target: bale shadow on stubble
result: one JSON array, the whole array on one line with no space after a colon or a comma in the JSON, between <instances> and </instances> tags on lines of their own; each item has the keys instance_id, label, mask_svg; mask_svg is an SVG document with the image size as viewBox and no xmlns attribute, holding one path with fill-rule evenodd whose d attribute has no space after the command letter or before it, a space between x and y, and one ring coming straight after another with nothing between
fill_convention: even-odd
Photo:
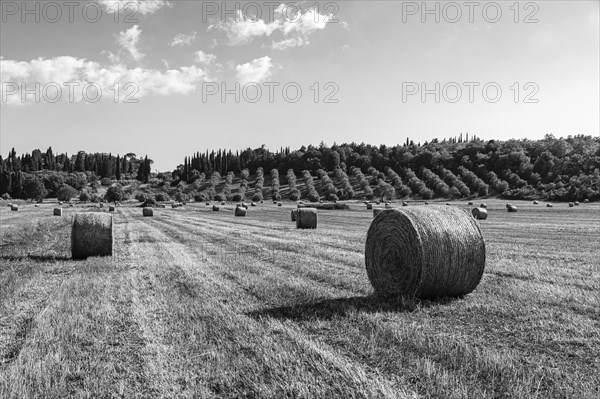
<instances>
[{"instance_id":1,"label":"bale shadow on stubble","mask_svg":"<svg viewBox=\"0 0 600 399\"><path fill-rule=\"evenodd\" d=\"M283 320L290 320L299 321L315 319L328 320L338 316L344 316L351 312L363 312L368 313L391 312L401 313L412 312L420 308L426 308L449 303L458 298L441 298L433 300L427 300L411 299L399 297L388 297L373 295L371 296L361 296L342 298L328 299L311 303L299 304L263 309L246 313L247 316L255 318L268 317Z\"/></svg>"},{"instance_id":2,"label":"bale shadow on stubble","mask_svg":"<svg viewBox=\"0 0 600 399\"><path fill-rule=\"evenodd\" d=\"M49 255L1 255L0 258L1 260L14 261L21 261L28 260L36 262L64 261L70 261L74 260L70 257L65 256Z\"/></svg>"}]
</instances>

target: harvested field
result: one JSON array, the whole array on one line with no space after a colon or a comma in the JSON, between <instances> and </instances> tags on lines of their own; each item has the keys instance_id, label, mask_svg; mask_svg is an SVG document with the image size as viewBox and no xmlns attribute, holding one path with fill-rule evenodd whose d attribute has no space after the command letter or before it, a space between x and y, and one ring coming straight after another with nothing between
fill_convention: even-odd
<instances>
[{"instance_id":1,"label":"harvested field","mask_svg":"<svg viewBox=\"0 0 600 399\"><path fill-rule=\"evenodd\" d=\"M486 198L488 218L479 224L486 243L486 268L479 286L463 299L416 300L409 302L374 297L366 272L363 250L373 213L361 203L350 204L350 210L319 210L318 230L299 230L288 220L295 204L261 204L241 219L230 212L214 212L202 203L188 203L188 207L143 218L139 208L125 204L113 212L114 257L73 261L65 244L70 235L70 209L64 218L54 218L47 207L22 206L17 213L1 206L0 256L0 398L43 397L220 397L505 398L597 398L600 393L600 272L598 267L600 232L600 205L541 207L525 201L512 202L520 209L518 215L507 213L504 202ZM470 211L466 201L452 204Z\"/></svg>"}]
</instances>

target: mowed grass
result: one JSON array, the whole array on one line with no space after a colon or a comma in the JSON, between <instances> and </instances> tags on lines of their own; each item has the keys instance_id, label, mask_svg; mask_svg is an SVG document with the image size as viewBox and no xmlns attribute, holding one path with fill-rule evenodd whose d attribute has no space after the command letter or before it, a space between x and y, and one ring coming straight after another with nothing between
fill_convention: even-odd
<instances>
[{"instance_id":1,"label":"mowed grass","mask_svg":"<svg viewBox=\"0 0 600 399\"><path fill-rule=\"evenodd\" d=\"M291 204L281 207L268 204L250 208L247 218L234 217L231 204L217 213L198 203L178 209L155 209L155 217L142 217L140 208L118 208L114 218L115 256L77 261L69 259L70 216L81 209L67 208L63 217L51 217L52 206L24 206L17 212L0 209L2 221L0 271L0 398L118 397L131 398L219 398L341 397L346 398L597 398L600 394L600 206L592 203L569 209L567 204L555 204L554 209L517 201L518 213L506 213L504 201L487 200L489 217L480 223L486 241L487 263L483 280L475 291L464 298L407 303L373 297L364 266L364 243L373 212L356 203L347 211L319 211L318 230L296 230L290 219ZM463 201L451 206L467 207Z\"/></svg>"}]
</instances>

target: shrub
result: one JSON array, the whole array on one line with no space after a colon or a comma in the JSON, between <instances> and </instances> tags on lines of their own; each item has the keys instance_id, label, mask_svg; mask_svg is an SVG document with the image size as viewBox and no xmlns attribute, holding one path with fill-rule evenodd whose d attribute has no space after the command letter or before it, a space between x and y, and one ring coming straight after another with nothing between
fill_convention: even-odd
<instances>
[{"instance_id":1,"label":"shrub","mask_svg":"<svg viewBox=\"0 0 600 399\"><path fill-rule=\"evenodd\" d=\"M263 198L262 194L256 193L252 196L252 201L257 202L263 200Z\"/></svg>"},{"instance_id":2,"label":"shrub","mask_svg":"<svg viewBox=\"0 0 600 399\"><path fill-rule=\"evenodd\" d=\"M169 201L171 200L170 196L166 193L162 192L160 192L155 195L155 200L161 202L165 201Z\"/></svg>"},{"instance_id":3,"label":"shrub","mask_svg":"<svg viewBox=\"0 0 600 399\"><path fill-rule=\"evenodd\" d=\"M109 186L111 184L111 180L110 179L105 177L106 178L102 178L100 182L102 186Z\"/></svg>"},{"instance_id":4,"label":"shrub","mask_svg":"<svg viewBox=\"0 0 600 399\"><path fill-rule=\"evenodd\" d=\"M116 202L114 203L121 201L125 199L125 193L124 193L122 185L118 183L115 184L111 186L110 186L105 195L105 200L108 202Z\"/></svg>"},{"instance_id":5,"label":"shrub","mask_svg":"<svg viewBox=\"0 0 600 399\"><path fill-rule=\"evenodd\" d=\"M219 194L214 195L213 199L216 201L221 202L226 201L226 198L224 194L219 193Z\"/></svg>"},{"instance_id":6,"label":"shrub","mask_svg":"<svg viewBox=\"0 0 600 399\"><path fill-rule=\"evenodd\" d=\"M235 202L239 202L244 200L244 199L240 193L237 193L232 196L232 201Z\"/></svg>"},{"instance_id":7,"label":"shrub","mask_svg":"<svg viewBox=\"0 0 600 399\"><path fill-rule=\"evenodd\" d=\"M194 196L194 200L197 202L204 202L210 200L210 199L207 194L203 192L201 193L196 193Z\"/></svg>"},{"instance_id":8,"label":"shrub","mask_svg":"<svg viewBox=\"0 0 600 399\"><path fill-rule=\"evenodd\" d=\"M76 190L72 187L68 185L64 185L58 192L57 195L57 199L60 201L69 201L74 197L77 195L77 190Z\"/></svg>"},{"instance_id":9,"label":"shrub","mask_svg":"<svg viewBox=\"0 0 600 399\"><path fill-rule=\"evenodd\" d=\"M300 198L300 193L298 191L294 191L290 193L289 198L290 200L295 201L299 200Z\"/></svg>"}]
</instances>

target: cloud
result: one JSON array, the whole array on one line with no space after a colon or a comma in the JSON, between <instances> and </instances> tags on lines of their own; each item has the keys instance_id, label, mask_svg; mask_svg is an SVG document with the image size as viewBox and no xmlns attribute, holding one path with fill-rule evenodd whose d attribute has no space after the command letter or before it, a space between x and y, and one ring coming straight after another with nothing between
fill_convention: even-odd
<instances>
[{"instance_id":1,"label":"cloud","mask_svg":"<svg viewBox=\"0 0 600 399\"><path fill-rule=\"evenodd\" d=\"M174 47L175 46L188 46L192 44L195 41L197 32L193 32L190 34L177 34L174 38L170 45L170 46Z\"/></svg>"},{"instance_id":2,"label":"cloud","mask_svg":"<svg viewBox=\"0 0 600 399\"><path fill-rule=\"evenodd\" d=\"M217 29L226 32L228 39L228 44L234 46L249 43L256 38L263 37L269 37L276 32L280 32L286 38L280 41L273 42L272 48L282 50L292 47L304 46L309 44L308 36L316 31L325 29L331 16L324 15L312 8L310 8L303 12L297 8L288 7L284 4L280 4L275 10L275 17L273 21L268 23L261 19L252 18L244 16L241 10L237 11L236 18L231 18L224 22L221 21L213 25L209 26L209 30ZM295 16L293 11L297 11Z\"/></svg>"},{"instance_id":3,"label":"cloud","mask_svg":"<svg viewBox=\"0 0 600 399\"><path fill-rule=\"evenodd\" d=\"M37 82L41 87L53 85L60 87L62 91L62 101L82 101L82 89L87 83L92 83L101 89L103 99L113 100L115 95L115 83L119 83L121 99L136 90L135 98L151 95L189 94L195 91L200 83L209 79L205 70L196 66L189 66L174 70L168 69L164 72L155 69L139 68L130 69L121 64L107 66L103 66L96 62L69 56L62 56L50 59L37 58L29 62L0 59L0 75L3 92L6 88L6 93L2 93L2 102L9 104L22 104L21 88L23 84L27 90L34 89ZM74 82L74 98L69 100L69 82ZM32 94L26 97L27 102L32 102L36 99ZM18 87L17 93L10 95L9 90L13 90ZM124 90L128 83L132 89Z\"/></svg>"},{"instance_id":4,"label":"cloud","mask_svg":"<svg viewBox=\"0 0 600 399\"><path fill-rule=\"evenodd\" d=\"M267 79L272 76L271 70L273 67L270 56L264 56L266 57L259 58L247 63L236 66L236 77L241 84L252 83L250 82L259 83Z\"/></svg>"},{"instance_id":5,"label":"cloud","mask_svg":"<svg viewBox=\"0 0 600 399\"><path fill-rule=\"evenodd\" d=\"M273 42L270 48L277 50L284 50L288 48L295 47L300 47L305 46L309 44L309 41L304 38L300 37L293 37L295 38L285 39L284 40L277 42Z\"/></svg>"},{"instance_id":6,"label":"cloud","mask_svg":"<svg viewBox=\"0 0 600 399\"><path fill-rule=\"evenodd\" d=\"M117 12L122 13L127 13L130 17L134 18L137 13L144 15L152 14L165 7L172 7L168 0L98 0L99 3L104 6L105 11L112 14Z\"/></svg>"},{"instance_id":7,"label":"cloud","mask_svg":"<svg viewBox=\"0 0 600 399\"><path fill-rule=\"evenodd\" d=\"M200 64L209 65L215 62L216 58L216 56L212 54L206 53L200 50L200 51L195 52L195 61Z\"/></svg>"},{"instance_id":8,"label":"cloud","mask_svg":"<svg viewBox=\"0 0 600 399\"><path fill-rule=\"evenodd\" d=\"M134 26L127 30L119 33L117 39L117 43L130 53L129 54L137 61L141 60L145 55L138 50L137 45L140 39L141 33L142 31L140 30L138 25L134 25Z\"/></svg>"}]
</instances>

